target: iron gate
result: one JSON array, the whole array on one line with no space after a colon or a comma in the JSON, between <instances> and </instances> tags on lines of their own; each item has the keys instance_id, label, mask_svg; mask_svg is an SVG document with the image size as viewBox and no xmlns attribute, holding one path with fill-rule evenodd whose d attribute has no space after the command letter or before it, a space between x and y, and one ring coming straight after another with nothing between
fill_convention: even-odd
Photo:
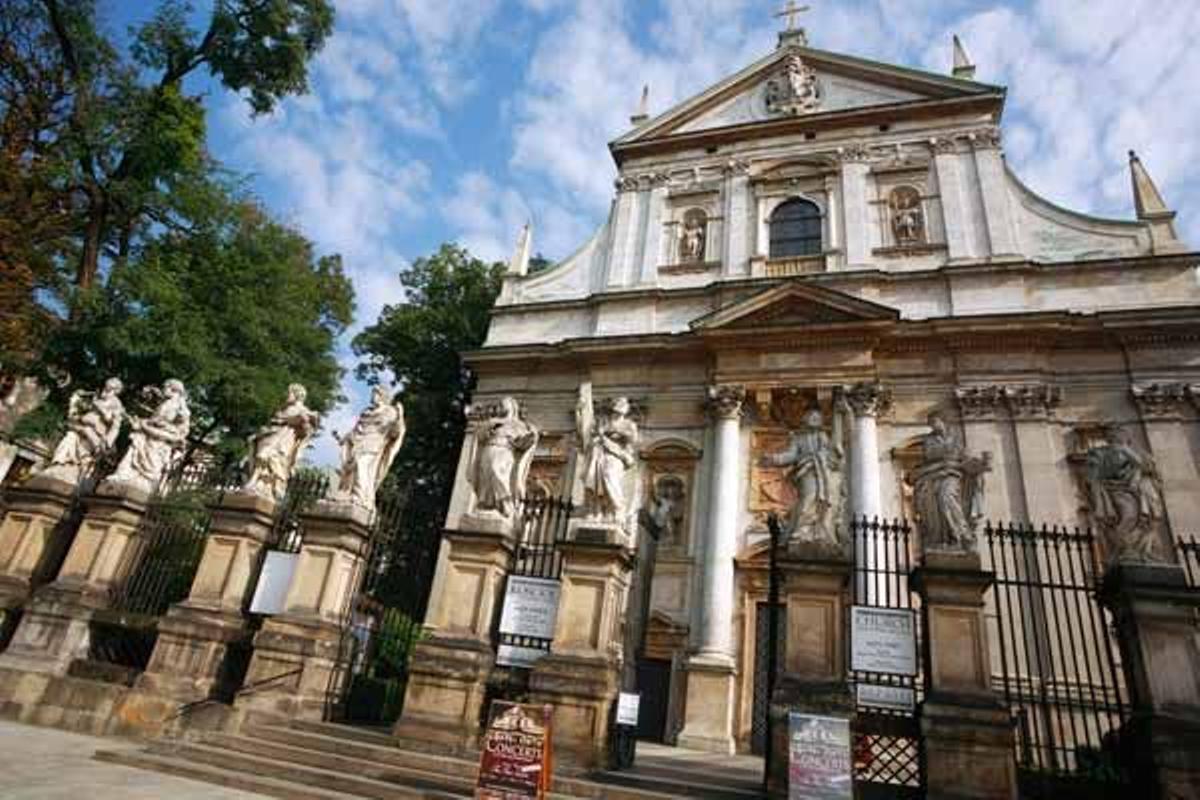
<instances>
[{"instance_id":1,"label":"iron gate","mask_svg":"<svg viewBox=\"0 0 1200 800\"><path fill-rule=\"evenodd\" d=\"M923 747L917 715L922 692L921 659L917 659L919 675L907 676L849 670L850 659L847 651L847 666L850 687L855 696L855 715L852 721L853 765L856 798L921 798L924 792ZM909 584L909 575L913 566L912 530L906 521L869 520L864 517L853 521L851 527L852 549L855 567L852 592L854 605L914 611L918 654L923 652L921 618L916 612L918 601ZM885 709L858 704L858 684L893 687L911 695L914 707L908 710Z\"/></svg>"}]
</instances>

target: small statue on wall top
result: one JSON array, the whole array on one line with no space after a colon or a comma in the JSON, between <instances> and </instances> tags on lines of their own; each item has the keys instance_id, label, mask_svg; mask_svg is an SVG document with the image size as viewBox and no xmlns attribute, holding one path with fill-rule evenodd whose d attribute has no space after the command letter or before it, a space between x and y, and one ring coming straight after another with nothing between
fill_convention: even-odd
<instances>
[{"instance_id":1,"label":"small statue on wall top","mask_svg":"<svg viewBox=\"0 0 1200 800\"><path fill-rule=\"evenodd\" d=\"M580 389L576 410L577 431L583 448L582 468L583 504L584 517L588 520L618 524L623 527L628 524L632 505L637 499L630 497L627 489L628 477L637 464L638 426L630 416L631 407L627 397L618 397L607 406L598 419L594 416L590 383L585 383Z\"/></svg>"},{"instance_id":2,"label":"small statue on wall top","mask_svg":"<svg viewBox=\"0 0 1200 800\"><path fill-rule=\"evenodd\" d=\"M384 387L376 386L372 389L370 404L362 411L351 430L342 437L334 430L334 438L339 442L341 459L336 488L329 498L335 502L346 502L372 511L375 507L375 495L403 443L406 430L403 404L397 399L393 401Z\"/></svg>"},{"instance_id":3,"label":"small statue on wall top","mask_svg":"<svg viewBox=\"0 0 1200 800\"><path fill-rule=\"evenodd\" d=\"M792 511L789 527L789 541L821 544L838 547L843 545L840 521L844 459L842 443L843 413L834 413L833 434L825 432L822 412L814 406L804 416L800 429L792 432L788 446L781 452L762 455L760 464L770 467L788 467L789 477L795 487L797 499Z\"/></svg>"},{"instance_id":4,"label":"small statue on wall top","mask_svg":"<svg viewBox=\"0 0 1200 800\"><path fill-rule=\"evenodd\" d=\"M525 499L526 484L539 436L538 428L520 418L520 405L514 398L505 396L479 427L476 434L476 454L469 477L475 496L474 513L497 516L507 520L514 517L518 503Z\"/></svg>"},{"instance_id":5,"label":"small statue on wall top","mask_svg":"<svg viewBox=\"0 0 1200 800\"><path fill-rule=\"evenodd\" d=\"M925 223L920 194L914 187L902 186L894 189L889 195L888 204L891 216L892 229L896 244L900 246L908 246L924 244L926 240Z\"/></svg>"},{"instance_id":6,"label":"small statue on wall top","mask_svg":"<svg viewBox=\"0 0 1200 800\"><path fill-rule=\"evenodd\" d=\"M123 389L123 384L117 377L107 379L100 392L75 391L70 398L67 419L67 431L57 445L47 466L37 474L76 485L91 473L99 457L114 445L125 417L125 410L119 396Z\"/></svg>"},{"instance_id":7,"label":"small statue on wall top","mask_svg":"<svg viewBox=\"0 0 1200 800\"><path fill-rule=\"evenodd\" d=\"M679 262L684 263L704 262L706 246L706 226L707 218L703 211L694 208L685 214L683 224L683 231L680 238L679 249Z\"/></svg>"},{"instance_id":8,"label":"small statue on wall top","mask_svg":"<svg viewBox=\"0 0 1200 800\"><path fill-rule=\"evenodd\" d=\"M1117 425L1109 425L1105 430L1107 442L1090 448L1086 455L1086 484L1088 504L1093 518L1102 535L1109 563L1164 563L1158 540L1164 514L1161 486L1156 466L1151 456L1136 449L1127 430Z\"/></svg>"},{"instance_id":9,"label":"small statue on wall top","mask_svg":"<svg viewBox=\"0 0 1200 800\"><path fill-rule=\"evenodd\" d=\"M940 413L934 412L927 417L931 431L920 439L922 459L906 480L914 487L913 500L924 549L973 552L976 540L976 531L983 514L984 475L991 470L991 452L984 452L981 457L969 456Z\"/></svg>"},{"instance_id":10,"label":"small statue on wall top","mask_svg":"<svg viewBox=\"0 0 1200 800\"><path fill-rule=\"evenodd\" d=\"M298 383L288 386L287 400L266 425L250 438L251 451L248 462L249 477L243 488L246 492L277 501L282 500L300 454L319 427L319 415L305 406L307 394L306 388Z\"/></svg>"},{"instance_id":11,"label":"small statue on wall top","mask_svg":"<svg viewBox=\"0 0 1200 800\"><path fill-rule=\"evenodd\" d=\"M182 453L190 430L190 412L186 390L183 383L175 379L164 381L161 389L151 389L150 393L162 398L150 416L143 418L131 418L131 434L130 445L113 474L107 481L132 486L148 493L154 492Z\"/></svg>"}]
</instances>

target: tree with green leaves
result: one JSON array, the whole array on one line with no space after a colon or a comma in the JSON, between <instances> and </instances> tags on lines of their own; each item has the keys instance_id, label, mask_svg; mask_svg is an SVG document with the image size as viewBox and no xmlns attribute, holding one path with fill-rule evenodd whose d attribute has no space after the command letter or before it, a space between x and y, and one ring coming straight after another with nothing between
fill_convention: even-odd
<instances>
[{"instance_id":1,"label":"tree with green leaves","mask_svg":"<svg viewBox=\"0 0 1200 800\"><path fill-rule=\"evenodd\" d=\"M392 377L403 391L408 433L391 471L391 479L411 489L405 524L437 536L441 529L454 482L457 461L465 426L465 411L475 384L474 373L464 364L461 353L482 346L487 332L491 308L500 290L504 264L479 261L461 247L444 244L436 254L416 260L399 278L407 296L403 302L385 307L377 322L362 331L353 342L354 351L362 359L357 370L360 378L373 383Z\"/></svg>"}]
</instances>

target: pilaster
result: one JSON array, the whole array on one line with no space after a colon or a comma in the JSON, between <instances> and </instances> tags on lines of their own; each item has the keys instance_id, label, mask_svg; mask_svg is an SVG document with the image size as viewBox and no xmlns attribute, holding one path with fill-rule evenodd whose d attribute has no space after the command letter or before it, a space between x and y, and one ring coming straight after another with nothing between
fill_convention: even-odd
<instances>
[{"instance_id":1,"label":"pilaster","mask_svg":"<svg viewBox=\"0 0 1200 800\"><path fill-rule=\"evenodd\" d=\"M638 282L643 285L653 285L657 283L657 271L662 259L663 247L664 214L667 204L669 176L661 173L650 176L650 190L647 196L640 270Z\"/></svg>"},{"instance_id":2,"label":"pilaster","mask_svg":"<svg viewBox=\"0 0 1200 800\"><path fill-rule=\"evenodd\" d=\"M1200 477L1192 443L1194 435L1189 429L1195 416L1190 407L1187 387L1180 383L1141 382L1131 385L1131 395L1140 417L1162 484L1162 493L1168 525L1168 533L1173 535L1190 534L1200 525L1200 493L1195 490Z\"/></svg>"},{"instance_id":3,"label":"pilaster","mask_svg":"<svg viewBox=\"0 0 1200 800\"><path fill-rule=\"evenodd\" d=\"M1063 456L1062 447L1050 424L1054 411L1061 402L1061 390L1056 386L1040 384L1005 385L1002 389L1002 396L1011 416L1028 519L1033 524L1050 524L1057 520L1070 519L1075 515L1063 483L1065 472L1059 464Z\"/></svg>"},{"instance_id":4,"label":"pilaster","mask_svg":"<svg viewBox=\"0 0 1200 800\"><path fill-rule=\"evenodd\" d=\"M613 218L612 245L610 249L606 283L607 287L612 288L628 286L636 275L639 237L641 232L640 227L640 207L643 201L639 178L623 177L617 180L618 193L615 202Z\"/></svg>"},{"instance_id":5,"label":"pilaster","mask_svg":"<svg viewBox=\"0 0 1200 800\"><path fill-rule=\"evenodd\" d=\"M955 141L950 138L938 138L931 141L936 175L941 202L949 260L954 261L969 259L974 256L971 245L969 209L964 192L959 153Z\"/></svg>"},{"instance_id":6,"label":"pilaster","mask_svg":"<svg viewBox=\"0 0 1200 800\"><path fill-rule=\"evenodd\" d=\"M978 189L983 208L991 259L1021 258L1017 242L1001 148L1001 138L999 128L987 128L971 133L969 139L975 162L975 170L979 180Z\"/></svg>"},{"instance_id":7,"label":"pilaster","mask_svg":"<svg viewBox=\"0 0 1200 800\"><path fill-rule=\"evenodd\" d=\"M869 209L867 194L870 167L867 161L867 152L862 148L849 148L839 153L841 164L841 196L844 224L846 263L846 269L860 269L868 267L871 256Z\"/></svg>"},{"instance_id":8,"label":"pilaster","mask_svg":"<svg viewBox=\"0 0 1200 800\"><path fill-rule=\"evenodd\" d=\"M723 244L721 275L749 275L749 241L747 237L752 225L749 218L750 198L749 165L744 162L732 161L725 168Z\"/></svg>"}]
</instances>

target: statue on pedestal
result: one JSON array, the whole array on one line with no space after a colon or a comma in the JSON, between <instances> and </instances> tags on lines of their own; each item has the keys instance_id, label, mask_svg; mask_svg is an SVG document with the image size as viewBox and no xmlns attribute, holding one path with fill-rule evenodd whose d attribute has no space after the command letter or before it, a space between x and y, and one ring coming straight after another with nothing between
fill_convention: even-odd
<instances>
[{"instance_id":1,"label":"statue on pedestal","mask_svg":"<svg viewBox=\"0 0 1200 800\"><path fill-rule=\"evenodd\" d=\"M300 454L318 428L319 415L304 406L307 395L305 387L299 384L293 384L289 386L286 403L257 434L251 437L248 464L249 477L243 487L244 491L277 501L283 498Z\"/></svg>"},{"instance_id":2,"label":"statue on pedestal","mask_svg":"<svg viewBox=\"0 0 1200 800\"><path fill-rule=\"evenodd\" d=\"M638 425L630 417L631 406L627 398L619 397L612 401L598 419L594 417L590 383L581 387L576 409L577 431L583 446L582 459L583 511L584 519L626 526L631 514L631 499L626 490L627 477L637 462Z\"/></svg>"},{"instance_id":3,"label":"statue on pedestal","mask_svg":"<svg viewBox=\"0 0 1200 800\"><path fill-rule=\"evenodd\" d=\"M341 463L335 488L330 497L333 502L346 502L374 511L376 492L384 479L403 442L406 431L403 404L398 400L392 401L383 386L377 386L372 389L370 405L361 412L352 429L343 437L334 432L334 437L340 444Z\"/></svg>"},{"instance_id":4,"label":"statue on pedestal","mask_svg":"<svg viewBox=\"0 0 1200 800\"><path fill-rule=\"evenodd\" d=\"M476 455L469 476L475 495L473 514L497 516L506 520L514 518L518 503L524 500L526 483L539 435L537 428L521 419L519 403L513 397L503 397L494 413L481 423L476 433Z\"/></svg>"},{"instance_id":5,"label":"statue on pedestal","mask_svg":"<svg viewBox=\"0 0 1200 800\"><path fill-rule=\"evenodd\" d=\"M813 543L841 547L843 538L839 523L844 461L842 438L844 409L834 415L833 434L825 432L822 412L815 406L805 413L801 428L792 432L790 441L786 449L778 453L762 455L760 462L763 467L787 467L789 477L795 487L797 500L790 516L788 542Z\"/></svg>"},{"instance_id":6,"label":"statue on pedestal","mask_svg":"<svg viewBox=\"0 0 1200 800\"><path fill-rule=\"evenodd\" d=\"M1165 516L1159 476L1153 458L1133 447L1128 431L1115 424L1106 429L1107 443L1088 449L1086 457L1086 480L1087 496L1092 516L1103 537L1108 561L1134 563L1165 563L1158 546L1158 531Z\"/></svg>"},{"instance_id":7,"label":"statue on pedestal","mask_svg":"<svg viewBox=\"0 0 1200 800\"><path fill-rule=\"evenodd\" d=\"M108 379L99 393L75 391L70 398L67 420L67 431L56 447L48 465L37 474L72 484L77 484L91 473L98 458L114 445L125 417L125 410L119 396L123 389L122 381L114 377Z\"/></svg>"},{"instance_id":8,"label":"statue on pedestal","mask_svg":"<svg viewBox=\"0 0 1200 800\"><path fill-rule=\"evenodd\" d=\"M921 437L922 460L907 480L914 488L914 504L924 549L970 552L975 548L976 529L983 515L984 474L991 471L991 453L985 452L979 457L969 456L942 416L935 412L928 416L931 432Z\"/></svg>"},{"instance_id":9,"label":"statue on pedestal","mask_svg":"<svg viewBox=\"0 0 1200 800\"><path fill-rule=\"evenodd\" d=\"M186 442L190 427L190 414L185 387L179 380L169 379L160 388L151 392L160 396L161 400L151 415L144 418L132 418L130 445L108 482L130 485L148 493L155 491L168 471L173 467Z\"/></svg>"}]
</instances>

